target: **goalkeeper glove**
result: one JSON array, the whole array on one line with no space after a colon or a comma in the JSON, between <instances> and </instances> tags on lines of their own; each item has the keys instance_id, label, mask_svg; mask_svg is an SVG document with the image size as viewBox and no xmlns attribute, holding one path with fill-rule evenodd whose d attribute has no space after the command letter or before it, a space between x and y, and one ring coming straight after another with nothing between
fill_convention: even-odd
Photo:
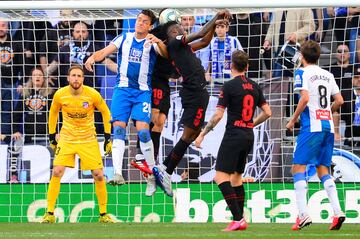
<instances>
[{"instance_id":1,"label":"goalkeeper glove","mask_svg":"<svg viewBox=\"0 0 360 239\"><path fill-rule=\"evenodd\" d=\"M111 135L107 133L104 133L105 140L104 144L104 148L105 154L106 156L110 154L112 152L112 148Z\"/></svg>"},{"instance_id":2,"label":"goalkeeper glove","mask_svg":"<svg viewBox=\"0 0 360 239\"><path fill-rule=\"evenodd\" d=\"M50 147L52 148L54 152L55 152L58 142L56 140L56 133L52 134L49 134Z\"/></svg>"}]
</instances>

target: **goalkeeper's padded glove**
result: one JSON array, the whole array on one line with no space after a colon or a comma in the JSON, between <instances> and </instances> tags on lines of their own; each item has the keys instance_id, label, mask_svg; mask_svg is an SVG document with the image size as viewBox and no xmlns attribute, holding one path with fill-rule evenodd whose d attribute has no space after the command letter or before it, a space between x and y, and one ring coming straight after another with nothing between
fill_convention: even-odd
<instances>
[{"instance_id":1,"label":"goalkeeper's padded glove","mask_svg":"<svg viewBox=\"0 0 360 239\"><path fill-rule=\"evenodd\" d=\"M105 140L104 145L104 151L106 156L110 154L112 152L112 148L111 135L107 133L104 133Z\"/></svg>"},{"instance_id":2,"label":"goalkeeper's padded glove","mask_svg":"<svg viewBox=\"0 0 360 239\"><path fill-rule=\"evenodd\" d=\"M58 142L56 140L56 133L52 134L49 134L50 147L52 148L54 152L55 152Z\"/></svg>"}]
</instances>

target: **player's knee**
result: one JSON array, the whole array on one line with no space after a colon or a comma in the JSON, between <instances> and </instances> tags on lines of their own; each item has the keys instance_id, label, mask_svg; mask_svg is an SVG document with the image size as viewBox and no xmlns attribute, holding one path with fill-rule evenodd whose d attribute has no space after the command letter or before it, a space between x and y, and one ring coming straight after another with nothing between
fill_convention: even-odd
<instances>
[{"instance_id":1,"label":"player's knee","mask_svg":"<svg viewBox=\"0 0 360 239\"><path fill-rule=\"evenodd\" d=\"M104 179L104 177L102 173L97 173L93 174L93 176L94 180L99 181L103 181Z\"/></svg>"},{"instance_id":2,"label":"player's knee","mask_svg":"<svg viewBox=\"0 0 360 239\"><path fill-rule=\"evenodd\" d=\"M117 139L124 140L125 142L126 130L124 127L119 126L115 126L114 129L114 139Z\"/></svg>"},{"instance_id":3,"label":"player's knee","mask_svg":"<svg viewBox=\"0 0 360 239\"><path fill-rule=\"evenodd\" d=\"M166 121L162 121L158 120L154 122L154 128L156 128L162 130L164 126L165 122Z\"/></svg>"},{"instance_id":4,"label":"player's knee","mask_svg":"<svg viewBox=\"0 0 360 239\"><path fill-rule=\"evenodd\" d=\"M149 129L143 129L138 131L138 135L140 142L145 143L149 142L151 139L151 137Z\"/></svg>"},{"instance_id":5,"label":"player's knee","mask_svg":"<svg viewBox=\"0 0 360 239\"><path fill-rule=\"evenodd\" d=\"M320 178L322 184L324 185L327 180L332 180L332 178L329 174L325 174L321 176L319 174L319 178Z\"/></svg>"},{"instance_id":6,"label":"player's knee","mask_svg":"<svg viewBox=\"0 0 360 239\"><path fill-rule=\"evenodd\" d=\"M240 174L240 176L234 175L233 174L230 178L230 182L233 187L241 186L242 184L242 178Z\"/></svg>"},{"instance_id":7,"label":"player's knee","mask_svg":"<svg viewBox=\"0 0 360 239\"><path fill-rule=\"evenodd\" d=\"M56 167L56 165L53 169L53 171L52 176L57 177L62 177L64 173L64 169L61 167Z\"/></svg>"},{"instance_id":8,"label":"player's knee","mask_svg":"<svg viewBox=\"0 0 360 239\"><path fill-rule=\"evenodd\" d=\"M180 138L184 141L190 144L196 139L200 132L201 131L193 131L193 132L189 134L185 134Z\"/></svg>"}]
</instances>

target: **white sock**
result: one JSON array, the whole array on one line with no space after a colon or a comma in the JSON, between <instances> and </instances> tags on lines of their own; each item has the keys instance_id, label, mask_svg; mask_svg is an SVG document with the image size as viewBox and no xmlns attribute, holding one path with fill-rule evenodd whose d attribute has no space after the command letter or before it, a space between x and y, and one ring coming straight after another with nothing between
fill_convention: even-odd
<instances>
[{"instance_id":1,"label":"white sock","mask_svg":"<svg viewBox=\"0 0 360 239\"><path fill-rule=\"evenodd\" d=\"M125 141L120 139L115 139L113 140L112 149L112 158L114 170L114 173L122 175L123 161L124 154L125 150Z\"/></svg>"},{"instance_id":2,"label":"white sock","mask_svg":"<svg viewBox=\"0 0 360 239\"><path fill-rule=\"evenodd\" d=\"M307 184L305 180L300 180L294 183L295 190L296 200L296 201L299 212L299 217L302 218L308 215L307 210L307 189Z\"/></svg>"},{"instance_id":3,"label":"white sock","mask_svg":"<svg viewBox=\"0 0 360 239\"><path fill-rule=\"evenodd\" d=\"M338 215L341 211L341 209L335 184L333 179L332 178L328 178L323 184L328 196L330 202L333 208L335 216L336 215Z\"/></svg>"},{"instance_id":4,"label":"white sock","mask_svg":"<svg viewBox=\"0 0 360 239\"><path fill-rule=\"evenodd\" d=\"M151 171L155 164L154 153L154 148L152 140L147 141L149 142L144 143L140 141L140 148L149 167L151 169Z\"/></svg>"}]
</instances>

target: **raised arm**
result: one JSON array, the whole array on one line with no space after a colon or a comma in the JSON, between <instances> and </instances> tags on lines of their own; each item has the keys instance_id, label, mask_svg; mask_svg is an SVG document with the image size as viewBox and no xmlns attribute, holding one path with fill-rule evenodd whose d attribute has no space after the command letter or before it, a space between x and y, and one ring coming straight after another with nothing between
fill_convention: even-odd
<instances>
[{"instance_id":1,"label":"raised arm","mask_svg":"<svg viewBox=\"0 0 360 239\"><path fill-rule=\"evenodd\" d=\"M230 19L231 17L231 15L229 11L227 10L224 10L220 11L207 23L197 32L195 32L185 36L185 40L184 38L185 43L189 43L204 37L214 28L215 28L216 22L217 20L221 18L226 19Z\"/></svg>"},{"instance_id":2,"label":"raised arm","mask_svg":"<svg viewBox=\"0 0 360 239\"><path fill-rule=\"evenodd\" d=\"M92 65L96 62L103 61L105 57L106 57L111 54L117 50L117 48L114 44L110 44L104 48L100 50L95 52L93 55L88 58L85 64L85 67L88 71L93 72L93 70Z\"/></svg>"},{"instance_id":3,"label":"raised arm","mask_svg":"<svg viewBox=\"0 0 360 239\"><path fill-rule=\"evenodd\" d=\"M150 41L151 44L153 44L155 43L157 47L155 47L155 49L159 55L160 54L163 57L167 59L169 58L167 48L163 41L158 38L154 35L152 34L148 34L146 37L146 39Z\"/></svg>"}]
</instances>

